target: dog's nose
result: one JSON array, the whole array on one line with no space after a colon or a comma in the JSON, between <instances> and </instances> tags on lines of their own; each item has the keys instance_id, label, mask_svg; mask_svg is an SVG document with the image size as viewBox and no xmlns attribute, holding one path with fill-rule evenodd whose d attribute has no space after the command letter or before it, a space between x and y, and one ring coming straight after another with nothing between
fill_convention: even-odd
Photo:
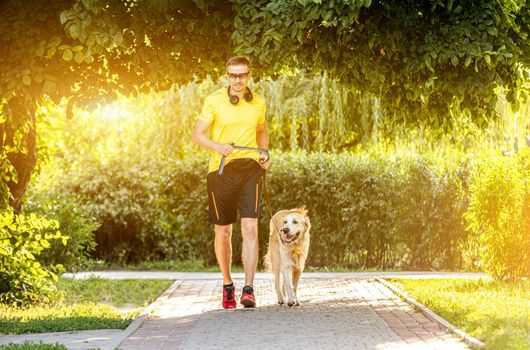
<instances>
[{"instance_id":1,"label":"dog's nose","mask_svg":"<svg viewBox=\"0 0 530 350\"><path fill-rule=\"evenodd\" d=\"M289 228L286 227L282 229L282 232L286 234L289 233Z\"/></svg>"}]
</instances>

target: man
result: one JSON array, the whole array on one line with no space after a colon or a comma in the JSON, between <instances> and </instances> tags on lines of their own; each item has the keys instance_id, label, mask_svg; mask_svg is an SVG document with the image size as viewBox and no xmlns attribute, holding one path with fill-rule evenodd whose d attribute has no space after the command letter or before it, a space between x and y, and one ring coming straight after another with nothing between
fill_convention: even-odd
<instances>
[{"instance_id":1,"label":"man","mask_svg":"<svg viewBox=\"0 0 530 350\"><path fill-rule=\"evenodd\" d=\"M215 236L215 252L223 277L223 295L222 306L227 309L236 308L235 289L231 275L232 246L231 241L233 223L237 221L237 210L241 216L242 244L242 258L245 274L245 284L242 291L240 302L245 307L255 307L256 303L254 295L253 282L258 260L258 218L260 217L261 181L264 170L270 165L269 151L243 150L235 149L233 145L238 146L268 149L268 133L265 122L266 104L261 96L253 95L247 85L251 77L251 64L247 57L237 56L229 59L226 65L229 86L221 88L207 97L193 133L193 141L199 145L211 150L207 183L209 202L209 219L214 224ZM226 156L224 169L221 175L218 171L223 156Z\"/></svg>"}]
</instances>

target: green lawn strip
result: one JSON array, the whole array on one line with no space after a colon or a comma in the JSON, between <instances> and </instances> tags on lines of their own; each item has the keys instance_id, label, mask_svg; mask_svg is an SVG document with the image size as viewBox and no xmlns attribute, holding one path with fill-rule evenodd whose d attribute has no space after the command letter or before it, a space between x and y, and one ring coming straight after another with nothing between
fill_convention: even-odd
<instances>
[{"instance_id":1,"label":"green lawn strip","mask_svg":"<svg viewBox=\"0 0 530 350\"><path fill-rule=\"evenodd\" d=\"M61 277L59 286L65 295L64 299L53 305L39 305L26 308L18 308L4 305L0 305L0 334L17 334L68 331L98 329L125 329L140 313L143 308L156 299L156 297L171 285L172 280L107 280L96 278L85 280L72 280Z\"/></svg>"},{"instance_id":2,"label":"green lawn strip","mask_svg":"<svg viewBox=\"0 0 530 350\"><path fill-rule=\"evenodd\" d=\"M487 349L530 349L530 281L526 280L511 283L480 279L481 280L449 279L424 279L416 280L401 278L388 280L412 297L467 333L484 341Z\"/></svg>"},{"instance_id":3,"label":"green lawn strip","mask_svg":"<svg viewBox=\"0 0 530 350\"><path fill-rule=\"evenodd\" d=\"M0 345L0 350L67 350L69 349L65 346L57 343L55 344L43 344L42 342L38 343L35 343L27 341L22 344L14 344Z\"/></svg>"},{"instance_id":4,"label":"green lawn strip","mask_svg":"<svg viewBox=\"0 0 530 350\"><path fill-rule=\"evenodd\" d=\"M76 280L62 277L59 281L59 288L65 291L65 303L72 304L82 302L90 302L107 304L119 307L129 304L138 307L146 306L157 298L156 297L172 284L172 280L153 280L143 279L113 280L93 277L87 280Z\"/></svg>"}]
</instances>

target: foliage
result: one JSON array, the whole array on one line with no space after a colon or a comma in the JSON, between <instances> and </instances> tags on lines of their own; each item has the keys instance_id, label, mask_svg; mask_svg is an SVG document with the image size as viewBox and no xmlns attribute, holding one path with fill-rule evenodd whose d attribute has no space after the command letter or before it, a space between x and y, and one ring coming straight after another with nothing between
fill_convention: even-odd
<instances>
[{"instance_id":1,"label":"foliage","mask_svg":"<svg viewBox=\"0 0 530 350\"><path fill-rule=\"evenodd\" d=\"M528 182L529 177L530 153L526 148L515 158L502 158L484 159L473 178L470 188L470 199L469 208L465 216L468 222L470 231L474 238L479 241L481 262L484 270L495 278L503 280L511 280L524 276L530 276L530 186Z\"/></svg>"},{"instance_id":2,"label":"foliage","mask_svg":"<svg viewBox=\"0 0 530 350\"><path fill-rule=\"evenodd\" d=\"M196 206L199 200L188 197L198 186L192 182L181 182L186 176L186 170L176 168L180 165L155 159L139 158L132 154L124 154L119 158L113 158L101 163L97 158L87 158L80 168L76 168L64 176L53 191L61 190L78 194L81 204L87 211L86 215L95 218L101 226L95 232L97 247L94 257L123 262L169 258L174 259L185 259L191 257L190 250L195 240L187 237L192 231L183 236L183 232L189 228L186 224L187 220L194 213L201 215ZM180 178L176 180L169 169L173 169ZM191 201L195 207L183 208ZM170 195L176 188L179 192L174 196ZM188 163L184 166L194 166Z\"/></svg>"},{"instance_id":3,"label":"foliage","mask_svg":"<svg viewBox=\"0 0 530 350\"><path fill-rule=\"evenodd\" d=\"M472 110L474 119L482 120L484 113L491 115L495 105L497 85L507 89L509 102L514 103L529 73L520 67L528 67L530 48L528 43L530 8L526 1L482 1L455 2L451 0L395 1L331 1L327 2L306 0L292 1L255 1L237 0L235 8L237 13L232 37L237 51L258 58L259 66L273 73L286 66L304 67L313 71L325 71L344 82L349 82L359 90L368 92L380 98L385 109L398 118L430 120L431 125L443 126L454 107Z\"/></svg>"},{"instance_id":4,"label":"foliage","mask_svg":"<svg viewBox=\"0 0 530 350\"><path fill-rule=\"evenodd\" d=\"M311 213L316 235L326 234L327 239L314 241L309 263L316 266L335 265L370 268L374 267L449 268L460 267L458 248L466 234L460 222L464 200L460 187L466 185L458 170L461 165L447 158L446 169L440 169L429 159L418 154L407 156L381 152L375 149L371 154L283 153L273 153L274 164L268 174L268 184L274 210L306 205ZM205 185L207 158L203 156L174 160L136 158L123 153L121 158L102 162L86 159L80 168L70 169L56 185L61 190L78 194L83 205L102 225L96 232L97 249L94 257L127 263L147 260L200 258L208 265L216 264L212 241L212 228L208 221ZM260 224L260 242L262 247L267 246L267 214ZM239 261L241 235L234 235L234 261Z\"/></svg>"},{"instance_id":5,"label":"foliage","mask_svg":"<svg viewBox=\"0 0 530 350\"><path fill-rule=\"evenodd\" d=\"M12 344L0 345L0 350L67 350L67 347L58 343L54 344L46 344L41 342L37 343L32 342L28 341L23 342L25 343L19 344Z\"/></svg>"},{"instance_id":6,"label":"foliage","mask_svg":"<svg viewBox=\"0 0 530 350\"><path fill-rule=\"evenodd\" d=\"M1 4L0 44L6 52L0 59L4 71L0 85L0 100L3 105L0 129L0 144L12 148L3 152L17 172L18 181L8 181L12 196L11 205L21 211L21 201L35 164L35 113L38 103L46 96L58 103L64 98L68 99L66 114L71 117L74 105L85 106L104 100L113 100L118 93L128 95L167 90L174 84L205 78L208 74L221 75L226 58L236 52L256 57L256 76L267 76L297 67L314 72L328 72L330 76L378 98L377 102L395 119L428 120L432 125L445 128L452 110L470 109L474 119L485 121L484 114L491 116L495 103L496 87L504 87L509 103L516 103L528 74L530 8L526 1L478 0L455 4L453 0L393 1L259 1L238 0L232 2L207 0L119 1L87 0L62 0L49 3L11 0Z\"/></svg>"},{"instance_id":7,"label":"foliage","mask_svg":"<svg viewBox=\"0 0 530 350\"><path fill-rule=\"evenodd\" d=\"M2 76L0 82L0 102L5 105L0 114L0 140L1 158L8 157L17 174L17 181L8 182L12 197L10 203L18 213L22 210L21 201L35 164L35 114L38 104L45 96L58 103L64 98L68 99L67 114L71 118L74 105L81 106L115 98L117 93L128 95L169 89L173 83L189 81L215 71L230 54L232 47L228 41L231 30L232 8L223 3L210 2L206 6L203 1L197 5L189 1L137 1L61 0L52 2L8 0L0 4L0 44L6 53L0 57Z\"/></svg>"},{"instance_id":8,"label":"foliage","mask_svg":"<svg viewBox=\"0 0 530 350\"><path fill-rule=\"evenodd\" d=\"M434 311L442 317L471 335L485 341L487 349L504 349L521 350L530 348L530 340L527 336L530 332L530 280L520 280L513 282L505 282L480 279L476 280L456 279L419 280L397 279L391 281L407 292L407 294Z\"/></svg>"},{"instance_id":9,"label":"foliage","mask_svg":"<svg viewBox=\"0 0 530 350\"><path fill-rule=\"evenodd\" d=\"M68 236L66 244L56 240L50 243L50 247L39 255L38 261L45 265L61 264L67 271L75 271L88 266L90 254L94 251L96 246L94 238L94 232L98 229L100 225L95 218L87 215L88 211L81 206L79 199L72 195L65 193L64 190L56 187L47 188L39 190L32 189L27 195L26 202L26 211L44 216L59 223L61 228L61 232ZM43 185L43 180L38 184ZM53 190L58 190L58 192L53 192Z\"/></svg>"},{"instance_id":10,"label":"foliage","mask_svg":"<svg viewBox=\"0 0 530 350\"><path fill-rule=\"evenodd\" d=\"M95 278L91 278L87 280L72 280L64 278L59 278L59 288L65 297L52 305L39 305L29 308L16 308L8 306L0 306L0 333L7 334L39 333L48 332L73 331L95 329L125 329L138 315L143 307L154 301L160 293L171 285L172 281L168 280L106 280Z\"/></svg>"},{"instance_id":11,"label":"foliage","mask_svg":"<svg viewBox=\"0 0 530 350\"><path fill-rule=\"evenodd\" d=\"M6 210L0 213L0 302L19 305L50 301L58 298L56 285L57 277L64 269L61 265L44 266L37 261L38 256L45 250L50 248L52 241L59 240L65 245L68 238L57 231L58 225L56 221L40 218L33 214L28 216L20 215L14 216L12 210Z\"/></svg>"}]
</instances>

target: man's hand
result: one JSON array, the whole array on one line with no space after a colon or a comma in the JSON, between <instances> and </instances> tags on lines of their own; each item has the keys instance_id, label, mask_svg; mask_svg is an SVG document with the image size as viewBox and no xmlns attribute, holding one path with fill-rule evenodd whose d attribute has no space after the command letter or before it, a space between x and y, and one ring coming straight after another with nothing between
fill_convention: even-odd
<instances>
[{"instance_id":1,"label":"man's hand","mask_svg":"<svg viewBox=\"0 0 530 350\"><path fill-rule=\"evenodd\" d=\"M259 158L260 164L263 169L267 169L270 165L271 163L271 159L268 152L260 152L260 156Z\"/></svg>"},{"instance_id":2,"label":"man's hand","mask_svg":"<svg viewBox=\"0 0 530 350\"><path fill-rule=\"evenodd\" d=\"M216 147L216 151L222 155L224 156L228 156L229 155L233 152L234 148L232 144L218 144Z\"/></svg>"}]
</instances>

